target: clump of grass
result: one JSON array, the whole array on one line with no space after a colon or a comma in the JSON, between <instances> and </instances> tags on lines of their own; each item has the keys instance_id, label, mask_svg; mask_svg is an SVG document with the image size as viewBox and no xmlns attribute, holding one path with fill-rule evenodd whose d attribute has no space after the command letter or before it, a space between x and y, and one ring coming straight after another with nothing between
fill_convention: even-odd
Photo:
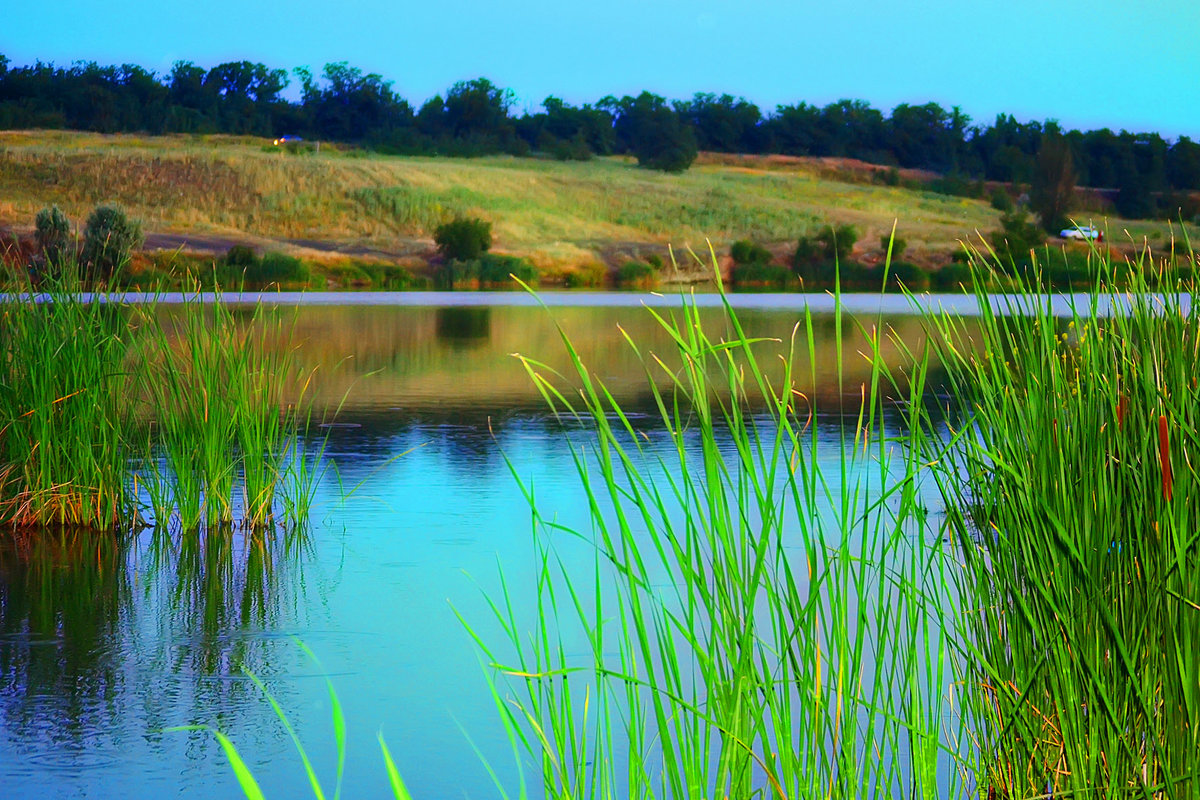
<instances>
[{"instance_id":1,"label":"clump of grass","mask_svg":"<svg viewBox=\"0 0 1200 800\"><path fill-rule=\"evenodd\" d=\"M106 529L129 517L133 502L126 482L129 441L123 434L130 426L131 414L123 399L128 388L125 360L134 329L124 308L81 300L80 286L68 268L60 278L47 278L47 290L38 296L3 304L0 328L0 524L16 528L54 524Z\"/></svg>"},{"instance_id":2,"label":"clump of grass","mask_svg":"<svg viewBox=\"0 0 1200 800\"><path fill-rule=\"evenodd\" d=\"M970 767L963 728L942 721L954 674L947 553L930 531L916 491L922 431L913 427L898 442L882 411L886 390L907 386L906 401L922 397L925 364L919 360L906 383L893 379L879 356L880 335L868 336L872 372L849 415L838 417L844 435L832 442L817 435L816 410L795 388L791 355L814 344L813 317L805 314L791 343L750 340L729 305L717 330L705 326L696 307L686 301L676 317L654 315L675 345L671 353L647 353L628 343L647 369L647 388L657 408L652 433L627 414L563 336L582 392L568 397L539 361L523 361L555 412L582 423L592 444L575 451L579 478L591 504L588 528L564 528L525 486L536 526L536 618L524 620L508 584L492 605L505 636L502 647L470 628L496 673L490 678L498 708L515 744L537 763L547 797L930 797L963 790L957 769ZM581 542L593 554L584 567L563 553ZM779 357L783 377L770 381L761 364Z\"/></svg>"},{"instance_id":3,"label":"clump of grass","mask_svg":"<svg viewBox=\"0 0 1200 800\"><path fill-rule=\"evenodd\" d=\"M283 316L259 303L242 323L218 296L212 302L191 298L169 319L155 314L148 383L158 438L173 480L173 491L180 522L185 529L195 528L203 521L220 526L234 521L235 506L240 509L240 523L251 528L265 527L275 519L279 486L289 480L288 454L299 434L304 406L303 386L298 397L286 398L284 386L296 371L290 341L290 325ZM291 489L286 509L293 511L305 506L292 499L303 493ZM235 483L241 490L241 498L234 498ZM311 478L303 491L312 491Z\"/></svg>"},{"instance_id":4,"label":"clump of grass","mask_svg":"<svg viewBox=\"0 0 1200 800\"><path fill-rule=\"evenodd\" d=\"M92 299L81 293L75 269L65 269L62 276L41 285L42 294L31 295L28 284L14 283L3 305L4 324L0 329L0 525L10 528L64 526L114 530L127 528L144 519L140 503L147 499L155 524L163 524L175 513L184 529L237 522L257 530L274 524L279 510L288 524L302 523L315 482L315 466L302 461L297 473L292 453L306 426L305 383L296 381L290 322L261 305L242 321L220 300L190 299L170 317L160 314L156 304L127 305L112 298ZM288 483L285 503L278 493Z\"/></svg>"},{"instance_id":5,"label":"clump of grass","mask_svg":"<svg viewBox=\"0 0 1200 800\"><path fill-rule=\"evenodd\" d=\"M1173 276L1148 259L1122 265L1093 250L1088 295L1066 301L1066 314L1056 313L1035 270L1015 283L1016 292L996 301L979 292L978 339L970 340L962 321L943 316L935 320L958 422L950 432L953 444L933 455L954 538L964 560L959 589L964 601L963 626L983 769L980 776L1001 797L1196 797L1200 729L1200 510L1195 450L1200 442L1200 395L1194 369L1200 350L1200 309L1175 288L1157 294L1149 287L1174 285ZM975 281L992 260L974 251Z\"/></svg>"}]
</instances>

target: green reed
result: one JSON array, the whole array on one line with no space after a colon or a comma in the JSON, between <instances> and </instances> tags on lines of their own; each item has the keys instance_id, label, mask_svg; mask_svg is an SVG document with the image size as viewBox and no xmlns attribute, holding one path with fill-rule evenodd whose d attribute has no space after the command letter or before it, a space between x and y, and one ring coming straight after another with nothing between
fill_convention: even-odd
<instances>
[{"instance_id":1,"label":"green reed","mask_svg":"<svg viewBox=\"0 0 1200 800\"><path fill-rule=\"evenodd\" d=\"M35 295L27 279L9 279L0 330L0 527L30 529L47 525L118 529L144 522L147 509L157 526L176 518L189 531L204 523L265 528L279 521L294 525L305 520L318 472L314 464L294 464L307 425L306 384L298 379L288 317L261 304L243 313L216 299L193 298L168 312L156 303L127 304L113 297L86 298L70 264L63 267L62 277L43 281Z\"/></svg>"},{"instance_id":2,"label":"green reed","mask_svg":"<svg viewBox=\"0 0 1200 800\"><path fill-rule=\"evenodd\" d=\"M1200 355L1200 310L1176 287L1155 294L1150 286L1178 287L1170 268L1144 255L1130 264L1116 264L1097 251L1091 263L1095 289L1073 303L1065 318L1053 315L1036 270L1017 279L1017 292L993 301L980 293L980 338L971 342L961 321L944 315L933 319L959 422L950 429L951 444L932 458L964 569L958 571L971 694L983 767L980 777L1001 797L1195 797L1200 791L1200 513L1196 464L1200 402L1195 366ZM975 270L988 270L992 259L974 252Z\"/></svg>"},{"instance_id":3,"label":"green reed","mask_svg":"<svg viewBox=\"0 0 1200 800\"><path fill-rule=\"evenodd\" d=\"M288 457L308 420L300 421L304 406L304 388L289 398L289 383L294 383L296 368L291 341L291 323L280 313L258 304L242 321L218 297L213 301L189 299L172 315L153 314L149 390L159 438L173 481L173 489L181 526L190 530L204 521L218 525L232 523L235 509L234 486L240 487L240 522L250 528L270 525L275 515L277 494L284 482L294 483ZM304 510L290 498L310 492L314 485L308 480L299 492L289 488L287 510Z\"/></svg>"},{"instance_id":4,"label":"green reed","mask_svg":"<svg viewBox=\"0 0 1200 800\"><path fill-rule=\"evenodd\" d=\"M705 329L696 305L685 301L677 316L654 315L675 344L674 353L646 353L628 342L644 365L663 440L654 445L564 338L581 392L571 397L539 362L523 359L532 378L556 412L583 423L591 444L576 450L576 466L591 509L588 529L567 529L539 506L532 487L524 487L535 518L537 619L522 620L508 583L492 605L506 638L501 648L470 627L497 675L491 679L496 703L515 742L539 763L545 795L556 797L935 797L960 784L959 773L971 756L959 721L943 719L955 673L947 554L930 530L918 495L922 429L892 430L882 409L889 392L920 405L926 363L918 360L905 379L891 373L880 356L880 331L863 328L873 371L867 384L845 387L854 400L823 410L795 390L791 365L807 350L812 370L842 367L815 364L813 318L805 313L790 343L750 340L727 303L723 331ZM580 543L591 550L590 567L581 569L561 553ZM834 413L835 440L818 437L818 414ZM768 380L763 359L783 359L783 378ZM665 371L672 383L667 391L654 379Z\"/></svg>"},{"instance_id":5,"label":"green reed","mask_svg":"<svg viewBox=\"0 0 1200 800\"><path fill-rule=\"evenodd\" d=\"M107 528L128 517L133 503L126 483L129 439L122 434L131 426L131 409L122 402L128 382L125 359L134 330L123 308L80 301L78 282L66 277L36 301L3 303L0 314L0 524L16 529L47 524Z\"/></svg>"}]
</instances>

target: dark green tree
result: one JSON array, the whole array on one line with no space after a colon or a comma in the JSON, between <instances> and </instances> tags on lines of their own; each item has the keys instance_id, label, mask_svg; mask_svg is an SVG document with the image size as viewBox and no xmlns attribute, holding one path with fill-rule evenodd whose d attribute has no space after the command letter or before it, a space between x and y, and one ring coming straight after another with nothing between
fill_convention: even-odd
<instances>
[{"instance_id":1,"label":"dark green tree","mask_svg":"<svg viewBox=\"0 0 1200 800\"><path fill-rule=\"evenodd\" d=\"M1053 127L1044 135L1037 155L1034 172L1029 194L1029 206L1046 232L1055 233L1070 224L1067 215L1073 202L1076 176L1070 144L1057 128Z\"/></svg>"},{"instance_id":2,"label":"dark green tree","mask_svg":"<svg viewBox=\"0 0 1200 800\"><path fill-rule=\"evenodd\" d=\"M434 233L434 239L440 254L447 261L465 261L477 259L490 249L492 243L491 222L475 218L458 217L437 227Z\"/></svg>"},{"instance_id":3,"label":"dark green tree","mask_svg":"<svg viewBox=\"0 0 1200 800\"><path fill-rule=\"evenodd\" d=\"M614 115L618 144L624 147L637 158L639 166L670 172L683 172L693 163L699 151L692 128L685 124L678 112L668 105L663 97L645 91L635 98L627 96L618 101L610 97L603 99L599 105L610 110Z\"/></svg>"},{"instance_id":4,"label":"dark green tree","mask_svg":"<svg viewBox=\"0 0 1200 800\"><path fill-rule=\"evenodd\" d=\"M140 224L129 218L123 210L109 206L101 206L96 208L88 218L84 232L82 257L85 268L90 276L96 279L108 279L128 264L132 252L141 247L144 238Z\"/></svg>"},{"instance_id":5,"label":"dark green tree","mask_svg":"<svg viewBox=\"0 0 1200 800\"><path fill-rule=\"evenodd\" d=\"M49 266L60 267L64 256L68 255L71 247L71 234L69 221L56 204L39 211L35 219L35 236L43 257Z\"/></svg>"}]
</instances>

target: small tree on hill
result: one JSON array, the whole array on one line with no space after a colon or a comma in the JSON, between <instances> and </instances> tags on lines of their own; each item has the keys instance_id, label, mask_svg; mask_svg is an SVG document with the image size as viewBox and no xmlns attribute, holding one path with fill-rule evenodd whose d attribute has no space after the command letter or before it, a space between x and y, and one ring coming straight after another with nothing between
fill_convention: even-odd
<instances>
[{"instance_id":1,"label":"small tree on hill","mask_svg":"<svg viewBox=\"0 0 1200 800\"><path fill-rule=\"evenodd\" d=\"M477 259L490 249L492 242L491 223L477 218L460 217L438 226L434 233L434 239L441 256L448 261L453 260L465 261Z\"/></svg>"},{"instance_id":2,"label":"small tree on hill","mask_svg":"<svg viewBox=\"0 0 1200 800\"><path fill-rule=\"evenodd\" d=\"M1007 270L1023 270L1031 264L1031 251L1045 243L1045 233L1037 224L1029 220L1025 212L1020 209L1001 216L1002 229L993 233L991 239L993 248L1001 265Z\"/></svg>"},{"instance_id":3,"label":"small tree on hill","mask_svg":"<svg viewBox=\"0 0 1200 800\"><path fill-rule=\"evenodd\" d=\"M47 264L56 267L61 266L61 262L68 252L71 244L71 236L69 220L55 204L39 211L35 218L36 238L40 251Z\"/></svg>"},{"instance_id":4,"label":"small tree on hill","mask_svg":"<svg viewBox=\"0 0 1200 800\"><path fill-rule=\"evenodd\" d=\"M144 238L140 224L128 218L123 210L109 206L101 206L96 208L88 218L83 236L83 261L92 276L101 279L111 278L116 271L127 265L133 251L143 244Z\"/></svg>"},{"instance_id":5,"label":"small tree on hill","mask_svg":"<svg viewBox=\"0 0 1200 800\"><path fill-rule=\"evenodd\" d=\"M1031 184L1029 204L1045 231L1055 233L1068 225L1067 214L1073 201L1076 177L1069 143L1063 135L1055 129L1044 135L1037 154L1033 179Z\"/></svg>"}]
</instances>

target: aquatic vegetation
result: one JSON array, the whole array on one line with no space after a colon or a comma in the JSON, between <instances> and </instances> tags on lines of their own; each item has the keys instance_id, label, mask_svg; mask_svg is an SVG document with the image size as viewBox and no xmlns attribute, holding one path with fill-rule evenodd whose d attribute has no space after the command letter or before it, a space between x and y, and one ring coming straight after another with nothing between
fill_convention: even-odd
<instances>
[{"instance_id":1,"label":"aquatic vegetation","mask_svg":"<svg viewBox=\"0 0 1200 800\"><path fill-rule=\"evenodd\" d=\"M891 391L918 405L924 389L922 363L902 382L882 364L879 334L867 337L874 367L867 383L851 387L856 403L832 408L847 435L819 442L815 415L828 412L797 391L789 367L779 379L768 380L759 351L767 342L747 338L731 307L716 330L702 324L697 309L685 301L677 316L655 316L676 344L673 353L639 353L658 412L649 433L626 413L563 336L583 389L577 396L559 391L560 380L526 358L530 375L563 419L581 422L590 442L575 453L579 476L592 504L588 529L567 528L539 506L533 487L523 487L535 516L537 619L519 619L510 584L491 603L506 640L492 643L472 628L494 673L488 677L513 742L536 761L548 797L928 797L956 789L971 765L962 721L943 721L954 700L955 669L949 555L930 527L917 491L921 429L893 430L883 406ZM783 353L783 364L814 341L812 316L806 314ZM828 447L841 448L832 473L817 458ZM591 553L586 570L569 553L580 544ZM654 378L663 371L672 379L664 390Z\"/></svg>"},{"instance_id":2,"label":"aquatic vegetation","mask_svg":"<svg viewBox=\"0 0 1200 800\"><path fill-rule=\"evenodd\" d=\"M186 531L205 524L262 528L280 521L295 525L303 521L318 469L301 455L301 441L307 429L306 381L296 373L287 317L261 304L244 312L231 309L219 299L194 298L168 312L152 303L128 305L112 298L89 298L69 269L34 296L18 283L3 305L4 323L0 336L0 522L8 528L34 528L49 525L115 530L143 522L164 526L174 517Z\"/></svg>"},{"instance_id":3,"label":"aquatic vegetation","mask_svg":"<svg viewBox=\"0 0 1200 800\"><path fill-rule=\"evenodd\" d=\"M123 400L126 383L125 358L135 329L128 313L119 306L78 302L77 287L65 286L59 302L9 302L0 307L3 323L0 327L0 521L14 529L47 524L108 528L130 517L134 503L126 482L133 409Z\"/></svg>"},{"instance_id":4,"label":"aquatic vegetation","mask_svg":"<svg viewBox=\"0 0 1200 800\"><path fill-rule=\"evenodd\" d=\"M1195 365L1200 348L1200 309L1175 288L1155 294L1150 287L1175 285L1173 272L1147 259L1118 266L1095 252L1091 267L1096 290L1071 302L1068 315L1056 318L1032 273L1016 292L994 302L979 294L981 341L968 342L960 321L944 315L933 320L962 422L949 433L955 445L938 451L935 475L941 487L955 541L965 563L959 582L964 602L963 633L985 778L1001 796L1194 797L1197 791L1196 754L1200 752L1200 507L1195 459L1200 411Z\"/></svg>"},{"instance_id":5,"label":"aquatic vegetation","mask_svg":"<svg viewBox=\"0 0 1200 800\"><path fill-rule=\"evenodd\" d=\"M788 343L748 337L731 307L716 326L686 300L674 316L649 310L674 347L651 353L627 339L645 368L652 420L627 412L563 334L574 373L569 379L530 357L522 361L575 443L575 464L590 507L584 524L567 524L512 470L531 508L536 558L531 582L502 575L502 590L488 598L499 635L485 622L463 619L485 659L487 683L523 774L516 788L495 783L500 797L902 797L907 798L1194 797L1200 702L1200 523L1194 462L1200 398L1192 367L1200 351L1200 311L1171 287L1176 279L1149 261L1118 266L1094 252L1097 288L1060 315L1034 269L1015 293L998 299L978 292L979 325L929 312L934 343L892 370L879 355L887 332L860 319L871 371L865 380L844 382L842 396L820 400L799 392L792 353L815 348L814 319L806 313ZM925 401L935 357L951 391L940 411ZM259 796L231 742L221 740L248 796ZM977 287L997 264L973 251ZM820 437L817 417L832 418L843 436ZM841 361L820 365L810 356L809 366L852 376ZM536 597L533 613L522 612L521 591ZM1108 289L1119 266L1121 292ZM816 456L834 449L834 467ZM384 746L388 774L399 777Z\"/></svg>"}]
</instances>

